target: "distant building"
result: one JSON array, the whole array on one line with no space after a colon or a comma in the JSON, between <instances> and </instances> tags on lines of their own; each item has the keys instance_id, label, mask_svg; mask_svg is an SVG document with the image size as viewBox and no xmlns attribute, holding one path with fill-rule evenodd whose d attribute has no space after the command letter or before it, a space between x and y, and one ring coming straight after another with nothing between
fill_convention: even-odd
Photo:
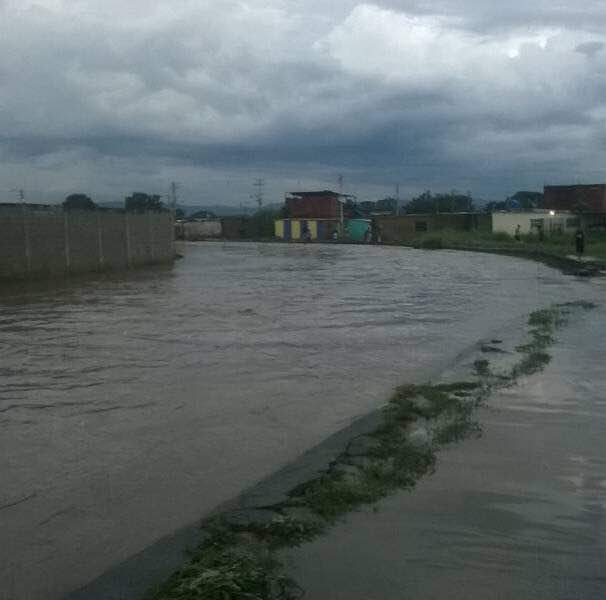
<instances>
[{"instance_id":1,"label":"distant building","mask_svg":"<svg viewBox=\"0 0 606 600\"><path fill-rule=\"evenodd\" d=\"M289 217L295 219L340 219L343 215L343 204L350 196L342 194L329 190L317 191L293 192L286 195L285 202L285 207Z\"/></svg>"},{"instance_id":2,"label":"distant building","mask_svg":"<svg viewBox=\"0 0 606 600\"><path fill-rule=\"evenodd\" d=\"M516 231L522 235L533 234L537 235L541 232L545 234L570 233L574 232L580 225L580 221L579 216L569 211L565 212L560 212L553 210L535 210L537 211L519 212L492 212L492 229L493 233L506 233L512 236L516 235Z\"/></svg>"},{"instance_id":3,"label":"distant building","mask_svg":"<svg viewBox=\"0 0 606 600\"><path fill-rule=\"evenodd\" d=\"M275 229L274 233L276 238L287 241L295 241L304 240L306 230L309 236L308 239L313 241L332 240L334 232L339 230L340 221L336 219L277 219L274 224Z\"/></svg>"},{"instance_id":4,"label":"distant building","mask_svg":"<svg viewBox=\"0 0 606 600\"><path fill-rule=\"evenodd\" d=\"M606 184L595 184L591 185L570 185L544 186L544 196L540 207L547 210L565 211L569 211L594 214L606 214Z\"/></svg>"},{"instance_id":5,"label":"distant building","mask_svg":"<svg viewBox=\"0 0 606 600\"><path fill-rule=\"evenodd\" d=\"M431 233L447 230L460 231L491 231L490 215L474 213L435 213L431 214L410 214L398 216L391 216L375 217L381 232L383 241L390 243L404 242L412 239L420 234Z\"/></svg>"},{"instance_id":6,"label":"distant building","mask_svg":"<svg viewBox=\"0 0 606 600\"><path fill-rule=\"evenodd\" d=\"M176 238L187 241L198 241L213 238L217 238L222 237L222 225L220 219L210 219L206 220L184 221L175 223L175 228Z\"/></svg>"}]
</instances>

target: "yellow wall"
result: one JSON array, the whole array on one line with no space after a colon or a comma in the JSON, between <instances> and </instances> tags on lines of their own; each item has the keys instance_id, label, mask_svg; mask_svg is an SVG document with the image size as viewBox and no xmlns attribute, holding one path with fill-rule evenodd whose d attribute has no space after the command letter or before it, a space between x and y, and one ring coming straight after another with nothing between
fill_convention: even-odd
<instances>
[{"instance_id":1,"label":"yellow wall","mask_svg":"<svg viewBox=\"0 0 606 600\"><path fill-rule=\"evenodd\" d=\"M290 240L300 240L301 238L302 220L296 219L290 219ZM274 226L275 236L281 239L285 239L285 220L274 220ZM312 241L318 239L318 222L315 220L308 220L307 223L311 236Z\"/></svg>"},{"instance_id":2,"label":"yellow wall","mask_svg":"<svg viewBox=\"0 0 606 600\"><path fill-rule=\"evenodd\" d=\"M301 222L298 220L292 220L291 223L291 237L293 240L302 238L301 237Z\"/></svg>"},{"instance_id":3,"label":"yellow wall","mask_svg":"<svg viewBox=\"0 0 606 600\"><path fill-rule=\"evenodd\" d=\"M317 221L311 220L308 221L308 226L311 236L311 240L316 240L318 236L318 232Z\"/></svg>"}]
</instances>

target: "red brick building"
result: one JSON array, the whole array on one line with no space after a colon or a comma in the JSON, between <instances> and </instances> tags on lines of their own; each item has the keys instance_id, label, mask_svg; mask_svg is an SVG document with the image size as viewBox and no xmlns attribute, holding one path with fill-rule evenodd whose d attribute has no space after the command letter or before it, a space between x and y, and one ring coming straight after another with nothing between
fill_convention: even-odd
<instances>
[{"instance_id":1,"label":"red brick building","mask_svg":"<svg viewBox=\"0 0 606 600\"><path fill-rule=\"evenodd\" d=\"M606 213L606 184L596 184L592 185L544 186L544 199L543 197L541 208L560 211L580 211L584 213L597 214Z\"/></svg>"},{"instance_id":2,"label":"red brick building","mask_svg":"<svg viewBox=\"0 0 606 600\"><path fill-rule=\"evenodd\" d=\"M340 219L342 215L342 205L349 196L328 190L321 191L297 192L292 192L286 196L285 203L289 217L297 219Z\"/></svg>"}]
</instances>

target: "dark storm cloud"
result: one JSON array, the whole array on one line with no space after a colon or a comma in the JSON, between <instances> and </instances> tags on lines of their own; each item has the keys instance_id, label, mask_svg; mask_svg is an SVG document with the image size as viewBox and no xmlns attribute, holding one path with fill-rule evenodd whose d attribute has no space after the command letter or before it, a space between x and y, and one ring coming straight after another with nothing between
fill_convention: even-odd
<instances>
[{"instance_id":1,"label":"dark storm cloud","mask_svg":"<svg viewBox=\"0 0 606 600\"><path fill-rule=\"evenodd\" d=\"M602 42L593 41L595 42L588 42L580 44L575 48L576 51L586 55L591 58L595 56L599 52L601 52L606 45Z\"/></svg>"},{"instance_id":2,"label":"dark storm cloud","mask_svg":"<svg viewBox=\"0 0 606 600\"><path fill-rule=\"evenodd\" d=\"M290 185L334 185L339 172L361 195L387 193L397 181L412 191L429 187L468 188L486 196L501 196L521 187L540 187L544 181L598 177L603 155L606 79L605 36L599 32L606 13L599 3L536 3L510 2L501 6L477 0L342 2L263 0L211 2L183 0L162 3L79 0L8 1L0 4L0 190L21 187L50 190L58 195L77 185L109 196L143 185L163 186L171 179L181 179L190 196L218 197L238 203L254 177L265 176L278 196Z\"/></svg>"}]
</instances>

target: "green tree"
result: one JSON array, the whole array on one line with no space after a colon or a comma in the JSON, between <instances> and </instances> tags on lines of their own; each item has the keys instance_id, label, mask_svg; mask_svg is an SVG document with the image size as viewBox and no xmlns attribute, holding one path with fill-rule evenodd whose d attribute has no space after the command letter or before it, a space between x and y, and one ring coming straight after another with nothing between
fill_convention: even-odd
<instances>
[{"instance_id":1,"label":"green tree","mask_svg":"<svg viewBox=\"0 0 606 600\"><path fill-rule=\"evenodd\" d=\"M449 193L432 194L431 191L427 190L410 201L405 208L406 213L411 214L453 213L456 212L473 212L475 208L473 199L470 193L462 194L454 190Z\"/></svg>"},{"instance_id":2,"label":"green tree","mask_svg":"<svg viewBox=\"0 0 606 600\"><path fill-rule=\"evenodd\" d=\"M132 212L160 211L165 210L165 208L160 199L160 195L151 195L140 192L134 192L132 195L125 198L125 211Z\"/></svg>"},{"instance_id":3,"label":"green tree","mask_svg":"<svg viewBox=\"0 0 606 600\"><path fill-rule=\"evenodd\" d=\"M375 206L375 210L381 212L395 213L397 209L397 199L392 197L387 197L376 201Z\"/></svg>"},{"instance_id":4,"label":"green tree","mask_svg":"<svg viewBox=\"0 0 606 600\"><path fill-rule=\"evenodd\" d=\"M64 210L68 211L75 210L94 210L97 208L95 204L90 197L85 194L79 193L75 193L67 196L63 202L63 206Z\"/></svg>"}]
</instances>

